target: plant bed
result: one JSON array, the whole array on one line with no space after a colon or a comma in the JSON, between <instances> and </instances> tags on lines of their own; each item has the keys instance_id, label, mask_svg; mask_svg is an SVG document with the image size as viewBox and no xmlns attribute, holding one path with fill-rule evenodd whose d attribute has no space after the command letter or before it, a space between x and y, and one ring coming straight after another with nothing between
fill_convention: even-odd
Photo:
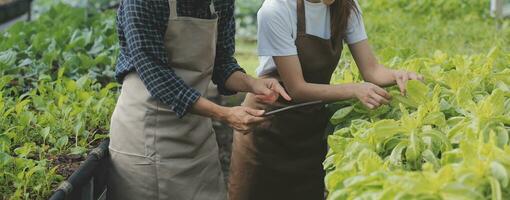
<instances>
[{"instance_id":1,"label":"plant bed","mask_svg":"<svg viewBox=\"0 0 510 200\"><path fill-rule=\"evenodd\" d=\"M108 167L108 151L109 139L105 139L94 149L90 151L86 159L77 166L80 159L71 157L59 158L55 160L61 163L65 167L65 171L58 172L65 175L75 168L76 169L65 181L61 183L50 198L50 200L65 200L69 199L76 200L88 200L105 199L106 189L106 175Z\"/></svg>"},{"instance_id":2,"label":"plant bed","mask_svg":"<svg viewBox=\"0 0 510 200\"><path fill-rule=\"evenodd\" d=\"M0 24L20 16L26 13L30 13L32 0L0 0Z\"/></svg>"}]
</instances>

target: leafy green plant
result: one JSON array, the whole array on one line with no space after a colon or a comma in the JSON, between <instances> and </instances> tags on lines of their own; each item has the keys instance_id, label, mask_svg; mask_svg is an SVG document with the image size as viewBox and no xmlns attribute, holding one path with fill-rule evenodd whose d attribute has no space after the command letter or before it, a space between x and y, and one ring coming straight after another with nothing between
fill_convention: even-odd
<instances>
[{"instance_id":1,"label":"leafy green plant","mask_svg":"<svg viewBox=\"0 0 510 200\"><path fill-rule=\"evenodd\" d=\"M114 13L110 11L102 13L81 8L75 8L57 3L35 21L18 23L0 34L0 179L0 199L46 199L52 191L77 165L72 163L81 161L90 148L106 137L111 113L115 104L118 84L114 82L113 69L118 49Z\"/></svg>"},{"instance_id":2,"label":"leafy green plant","mask_svg":"<svg viewBox=\"0 0 510 200\"><path fill-rule=\"evenodd\" d=\"M368 110L356 101L339 102L329 105L336 112L330 121L336 127L328 139L330 150L324 164L327 174L325 181L329 194L329 199L510 199L508 182L510 167L508 160L510 121L510 80L510 58L508 21L501 21L504 28L495 30L495 20L488 17L487 2L474 0L462 1L360 1L370 40L381 59L388 66L419 72L425 76L425 82L409 81L407 95L402 97L396 87L388 88L393 98L392 102L375 110ZM360 82L362 78L355 65L346 51L333 80L334 83ZM468 21L477 28L467 28Z\"/></svg>"},{"instance_id":3,"label":"leafy green plant","mask_svg":"<svg viewBox=\"0 0 510 200\"><path fill-rule=\"evenodd\" d=\"M67 67L66 76L77 79L86 74L97 79L104 84L113 81L114 71L113 67L119 50L115 28L114 12L99 13L87 11L81 8L73 8L62 4L58 4L42 15L35 21L18 23L11 27L0 35L0 74L18 74L14 80L17 86L27 89L33 87L32 83L38 80L40 75L50 75L54 77L60 67Z\"/></svg>"},{"instance_id":4,"label":"leafy green plant","mask_svg":"<svg viewBox=\"0 0 510 200\"><path fill-rule=\"evenodd\" d=\"M60 170L54 163L58 157L68 155L83 156L96 141L107 136L109 117L115 104L116 92L112 92L118 86L114 82L103 87L95 81L86 76L75 81L63 76L64 72L63 68L59 71L57 80L53 81L48 78L43 77L36 83L36 87L19 98L4 96L0 102L0 114L2 118L0 140L2 144L1 152L0 179L3 184L0 188L3 198L27 198L31 199L48 197L55 183L63 178L56 173ZM30 191L35 188L38 191Z\"/></svg>"},{"instance_id":5,"label":"leafy green plant","mask_svg":"<svg viewBox=\"0 0 510 200\"><path fill-rule=\"evenodd\" d=\"M510 64L508 59L509 53L495 48L485 55L459 56L448 56L439 52L433 58L407 61L415 65L415 69L427 77L426 84L418 81L408 81L406 96L401 96L396 88L390 88L393 99L389 107L369 111L355 103L338 110L330 121L338 127L328 139L331 149L323 165L328 172L325 181L330 192L329 199L356 199L360 198L375 199L505 199L510 198L510 189L508 185L510 166L508 160L510 121L510 92L507 78L503 78L502 74L507 74Z\"/></svg>"}]
</instances>

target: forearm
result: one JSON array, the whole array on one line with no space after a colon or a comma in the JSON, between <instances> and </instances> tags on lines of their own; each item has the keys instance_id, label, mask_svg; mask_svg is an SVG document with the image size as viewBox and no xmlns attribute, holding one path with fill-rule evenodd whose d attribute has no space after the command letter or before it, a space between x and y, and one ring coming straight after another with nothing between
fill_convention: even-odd
<instances>
[{"instance_id":1,"label":"forearm","mask_svg":"<svg viewBox=\"0 0 510 200\"><path fill-rule=\"evenodd\" d=\"M310 83L305 81L299 60L297 56L293 55L294 56L277 56L273 57L276 64L279 76L284 83L291 98L295 101L299 102L321 100L326 102L330 102L348 99L355 97L355 92L358 84L344 84L338 85L320 84Z\"/></svg>"},{"instance_id":2,"label":"forearm","mask_svg":"<svg viewBox=\"0 0 510 200\"><path fill-rule=\"evenodd\" d=\"M228 90L239 92L252 92L252 85L255 80L254 78L241 71L236 71L226 80L225 85Z\"/></svg>"},{"instance_id":3,"label":"forearm","mask_svg":"<svg viewBox=\"0 0 510 200\"><path fill-rule=\"evenodd\" d=\"M200 97L191 107L190 112L191 110L191 113L218 120L221 120L225 118L225 115L227 108L214 103L214 102L207 100L206 98Z\"/></svg>"},{"instance_id":4,"label":"forearm","mask_svg":"<svg viewBox=\"0 0 510 200\"><path fill-rule=\"evenodd\" d=\"M346 84L334 85L320 84L309 83L305 83L288 88L290 96L292 97L294 101L301 102L321 100L325 102L331 102L343 100L350 99L355 97L355 92L358 84Z\"/></svg>"},{"instance_id":5,"label":"forearm","mask_svg":"<svg viewBox=\"0 0 510 200\"><path fill-rule=\"evenodd\" d=\"M381 86L383 87L392 85L396 83L393 73L393 70L385 67L384 65L378 63L374 63L375 67L372 68L373 70L362 73L363 79L368 82L370 82L376 85Z\"/></svg>"},{"instance_id":6,"label":"forearm","mask_svg":"<svg viewBox=\"0 0 510 200\"><path fill-rule=\"evenodd\" d=\"M379 62L371 48L367 40L363 41L349 45L350 50L364 80L379 86L386 86L391 85L395 83L395 79L393 75L393 71L381 64Z\"/></svg>"}]
</instances>

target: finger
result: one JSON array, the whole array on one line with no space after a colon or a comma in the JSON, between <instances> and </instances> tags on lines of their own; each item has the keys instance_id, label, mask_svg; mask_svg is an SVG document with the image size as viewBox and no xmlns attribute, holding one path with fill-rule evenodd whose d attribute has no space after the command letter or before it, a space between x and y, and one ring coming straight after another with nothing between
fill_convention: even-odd
<instances>
[{"instance_id":1,"label":"finger","mask_svg":"<svg viewBox=\"0 0 510 200\"><path fill-rule=\"evenodd\" d=\"M262 95L255 95L256 100L259 101L265 101L267 97L268 96Z\"/></svg>"},{"instance_id":2,"label":"finger","mask_svg":"<svg viewBox=\"0 0 510 200\"><path fill-rule=\"evenodd\" d=\"M374 106L373 108L376 108L380 106L381 104L374 99L370 98L367 100L367 104L368 103Z\"/></svg>"},{"instance_id":3,"label":"finger","mask_svg":"<svg viewBox=\"0 0 510 200\"><path fill-rule=\"evenodd\" d=\"M291 98L282 86L278 83L277 83L275 84L274 85L274 90L282 96L282 97L288 101L291 101L292 98Z\"/></svg>"},{"instance_id":4,"label":"finger","mask_svg":"<svg viewBox=\"0 0 510 200\"><path fill-rule=\"evenodd\" d=\"M409 77L408 73L404 73L402 77L402 79L404 87L404 95L406 94L406 90L408 79L409 81Z\"/></svg>"},{"instance_id":5,"label":"finger","mask_svg":"<svg viewBox=\"0 0 510 200\"><path fill-rule=\"evenodd\" d=\"M410 72L409 75L409 79L412 80L419 80L418 75L416 73L412 72Z\"/></svg>"},{"instance_id":6,"label":"finger","mask_svg":"<svg viewBox=\"0 0 510 200\"><path fill-rule=\"evenodd\" d=\"M246 125L251 126L255 126L264 122L268 120L267 119L266 117L249 117L247 120L247 121Z\"/></svg>"},{"instance_id":7,"label":"finger","mask_svg":"<svg viewBox=\"0 0 510 200\"><path fill-rule=\"evenodd\" d=\"M421 81L425 80L424 79L423 75L418 75L418 79Z\"/></svg>"},{"instance_id":8,"label":"finger","mask_svg":"<svg viewBox=\"0 0 510 200\"><path fill-rule=\"evenodd\" d=\"M259 117L263 115L266 112L263 110L259 110L247 107L246 106L245 110L247 113L253 116Z\"/></svg>"},{"instance_id":9,"label":"finger","mask_svg":"<svg viewBox=\"0 0 510 200\"><path fill-rule=\"evenodd\" d=\"M256 101L259 102L265 103L267 104L271 104L275 102L278 98L278 94L272 93L272 95L255 95Z\"/></svg>"},{"instance_id":10,"label":"finger","mask_svg":"<svg viewBox=\"0 0 510 200\"><path fill-rule=\"evenodd\" d=\"M378 86L375 86L374 88L374 92L380 96L387 99L387 100L391 99L391 95L384 89Z\"/></svg>"},{"instance_id":11,"label":"finger","mask_svg":"<svg viewBox=\"0 0 510 200\"><path fill-rule=\"evenodd\" d=\"M402 79L405 84L407 84L407 83L409 79L409 73L403 73L402 75Z\"/></svg>"},{"instance_id":12,"label":"finger","mask_svg":"<svg viewBox=\"0 0 510 200\"><path fill-rule=\"evenodd\" d=\"M397 76L396 79L395 79L398 86L400 90L402 96L404 95L405 87L405 86L401 78L401 76Z\"/></svg>"},{"instance_id":13,"label":"finger","mask_svg":"<svg viewBox=\"0 0 510 200\"><path fill-rule=\"evenodd\" d=\"M390 102L387 99L381 96L376 93L371 93L370 97L378 102L378 103L383 104L387 104Z\"/></svg>"},{"instance_id":14,"label":"finger","mask_svg":"<svg viewBox=\"0 0 510 200\"><path fill-rule=\"evenodd\" d=\"M375 106L367 102L362 102L364 106L365 105L367 108L372 109L375 107Z\"/></svg>"}]
</instances>

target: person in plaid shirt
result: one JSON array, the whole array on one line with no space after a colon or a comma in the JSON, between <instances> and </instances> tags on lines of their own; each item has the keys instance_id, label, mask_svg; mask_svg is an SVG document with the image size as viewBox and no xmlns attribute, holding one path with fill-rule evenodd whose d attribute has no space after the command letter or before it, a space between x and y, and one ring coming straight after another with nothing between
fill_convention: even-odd
<instances>
[{"instance_id":1,"label":"person in plaid shirt","mask_svg":"<svg viewBox=\"0 0 510 200\"><path fill-rule=\"evenodd\" d=\"M226 193L220 171L215 138L213 134L210 118L221 120L239 132L248 132L255 126L265 121L264 111L241 106L233 107L222 107L202 97L210 80L217 85L220 94L229 95L239 92L249 92L255 94L265 103L273 103L281 96L290 101L290 98L276 79L256 79L246 74L234 58L235 38L234 0L228 0L142 0L123 0L118 10L117 25L121 50L116 69L116 79L123 84L121 94L112 117L110 135L111 169L109 175L109 199L226 199Z\"/></svg>"},{"instance_id":2,"label":"person in plaid shirt","mask_svg":"<svg viewBox=\"0 0 510 200\"><path fill-rule=\"evenodd\" d=\"M116 69L116 78L121 84L125 75L132 71L137 71L150 93L164 103L172 107L178 116L184 116L192 104L198 101L201 94L187 85L176 75L168 64L164 42L164 38L169 16L169 9L168 0L151 0L147 1L123 0L118 11L117 25L121 50ZM227 95L235 94L235 91L250 92L268 92L263 89L277 83L270 80L255 80L250 77L240 73L245 73L234 58L235 44L234 0L219 0L214 3L219 16L216 56L212 80L218 87L220 94ZM209 0L183 0L177 2L177 11L180 16L192 17L206 19L211 17L209 10ZM226 87L227 80L235 72L239 73L231 82L241 77L236 83L245 87ZM249 86L254 86L253 90Z\"/></svg>"}]
</instances>

